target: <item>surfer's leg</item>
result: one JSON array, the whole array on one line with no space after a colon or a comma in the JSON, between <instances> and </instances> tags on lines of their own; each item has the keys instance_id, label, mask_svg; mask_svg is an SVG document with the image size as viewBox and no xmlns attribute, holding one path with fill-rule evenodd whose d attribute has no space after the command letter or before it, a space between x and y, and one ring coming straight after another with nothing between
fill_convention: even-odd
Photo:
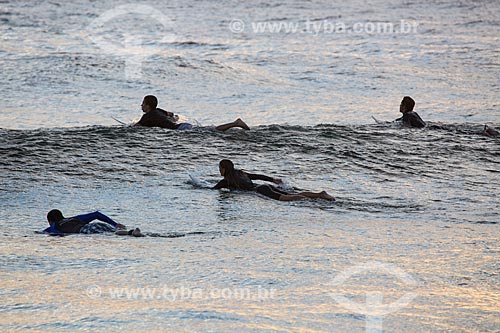
<instances>
[{"instance_id":1,"label":"surfer's leg","mask_svg":"<svg viewBox=\"0 0 500 333\"><path fill-rule=\"evenodd\" d=\"M235 127L239 127L243 129L248 130L250 129L246 123L242 120L239 118L233 122L225 124L220 125L215 127L215 129L219 131L223 131L223 132L231 128Z\"/></svg>"},{"instance_id":2,"label":"surfer's leg","mask_svg":"<svg viewBox=\"0 0 500 333\"><path fill-rule=\"evenodd\" d=\"M255 188L255 191L267 197L277 200L281 200L280 198L285 195L289 195L289 193L283 191L276 188L276 187L266 184L262 185L260 185Z\"/></svg>"},{"instance_id":3,"label":"surfer's leg","mask_svg":"<svg viewBox=\"0 0 500 333\"><path fill-rule=\"evenodd\" d=\"M120 229L115 232L116 235L125 236L143 237L145 236L141 231L139 228L135 228L128 231L124 229Z\"/></svg>"},{"instance_id":4,"label":"surfer's leg","mask_svg":"<svg viewBox=\"0 0 500 333\"><path fill-rule=\"evenodd\" d=\"M332 201L335 201L335 198L330 195L327 192L323 191L321 192L301 192L297 194L293 194L281 195L279 200L282 201L291 201L300 200L308 198L314 199L319 198Z\"/></svg>"},{"instance_id":5,"label":"surfer's leg","mask_svg":"<svg viewBox=\"0 0 500 333\"><path fill-rule=\"evenodd\" d=\"M139 228L135 228L132 232L131 235L135 237L145 237L145 236L141 231Z\"/></svg>"}]
</instances>

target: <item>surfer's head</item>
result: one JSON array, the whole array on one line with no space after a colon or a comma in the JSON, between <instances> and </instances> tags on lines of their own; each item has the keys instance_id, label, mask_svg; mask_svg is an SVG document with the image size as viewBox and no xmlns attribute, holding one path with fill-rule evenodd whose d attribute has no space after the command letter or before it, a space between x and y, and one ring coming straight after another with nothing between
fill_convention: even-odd
<instances>
[{"instance_id":1,"label":"surfer's head","mask_svg":"<svg viewBox=\"0 0 500 333\"><path fill-rule=\"evenodd\" d=\"M400 108L400 112L403 113L413 111L414 105L415 107L415 102L412 98L408 96L404 96L403 100L401 101Z\"/></svg>"},{"instance_id":2,"label":"surfer's head","mask_svg":"<svg viewBox=\"0 0 500 333\"><path fill-rule=\"evenodd\" d=\"M63 219L64 219L64 217L61 211L56 209L54 209L49 212L48 211L47 218L49 224L50 224L58 222Z\"/></svg>"},{"instance_id":3,"label":"surfer's head","mask_svg":"<svg viewBox=\"0 0 500 333\"><path fill-rule=\"evenodd\" d=\"M156 97L152 95L149 95L145 96L141 105L142 109L142 111L146 113L152 111L156 109L158 104L158 101Z\"/></svg>"},{"instance_id":4,"label":"surfer's head","mask_svg":"<svg viewBox=\"0 0 500 333\"><path fill-rule=\"evenodd\" d=\"M227 159L224 159L219 162L219 169L221 176L226 176L231 172L234 170L234 166L233 162Z\"/></svg>"}]
</instances>

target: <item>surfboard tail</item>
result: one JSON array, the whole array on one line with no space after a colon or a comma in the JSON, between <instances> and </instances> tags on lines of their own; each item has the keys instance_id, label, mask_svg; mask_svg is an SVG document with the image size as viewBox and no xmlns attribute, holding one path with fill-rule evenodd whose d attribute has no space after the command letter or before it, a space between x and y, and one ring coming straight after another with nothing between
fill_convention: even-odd
<instances>
[{"instance_id":1,"label":"surfboard tail","mask_svg":"<svg viewBox=\"0 0 500 333\"><path fill-rule=\"evenodd\" d=\"M380 121L377 119L372 115L371 118L378 124L380 124L384 122Z\"/></svg>"}]
</instances>

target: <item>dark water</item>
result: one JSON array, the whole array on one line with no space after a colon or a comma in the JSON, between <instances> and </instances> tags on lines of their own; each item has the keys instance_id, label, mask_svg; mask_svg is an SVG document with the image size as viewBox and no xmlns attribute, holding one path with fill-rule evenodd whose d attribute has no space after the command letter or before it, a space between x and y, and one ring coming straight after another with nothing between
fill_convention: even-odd
<instances>
[{"instance_id":1,"label":"dark water","mask_svg":"<svg viewBox=\"0 0 500 333\"><path fill-rule=\"evenodd\" d=\"M135 190L148 190L143 186L157 181L153 188L174 192L177 187L187 187L188 173L215 183L219 178L217 165L220 159L230 158L241 168L251 172L258 172L284 178L289 186L313 190L326 189L339 199L335 204L320 203L321 207L331 211L391 218L411 213L418 219L438 219L452 223L495 223L499 221L497 206L500 149L498 139L481 135L481 126L432 124L425 130L401 129L398 125L389 125L349 126L321 125L310 127L272 125L257 127L248 132L236 130L221 134L204 128L180 132L156 129L121 127L96 127L65 129L17 130L3 130L1 139L3 178L2 195L5 201L21 208L31 203L23 201L35 189L44 198L86 192L79 195L90 199L113 187ZM119 200L114 205L121 206Z\"/></svg>"}]
</instances>

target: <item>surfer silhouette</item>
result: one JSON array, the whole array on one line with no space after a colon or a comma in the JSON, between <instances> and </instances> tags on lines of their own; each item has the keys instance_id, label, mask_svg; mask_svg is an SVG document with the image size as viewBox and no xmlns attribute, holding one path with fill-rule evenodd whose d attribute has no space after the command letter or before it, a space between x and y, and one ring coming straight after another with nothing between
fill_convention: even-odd
<instances>
[{"instance_id":1,"label":"surfer silhouette","mask_svg":"<svg viewBox=\"0 0 500 333\"><path fill-rule=\"evenodd\" d=\"M426 124L415 111L413 111L415 105L415 101L409 96L405 96L401 102L400 107L400 112L404 115L394 121L402 121L403 124L408 127L421 128L425 127Z\"/></svg>"},{"instance_id":2,"label":"surfer silhouette","mask_svg":"<svg viewBox=\"0 0 500 333\"><path fill-rule=\"evenodd\" d=\"M316 192L310 192L290 193L268 184L255 185L251 180L261 180L278 184L283 183L280 179L258 174L252 174L234 168L233 162L227 159L222 159L219 164L219 169L220 173L224 178L215 185L213 189L227 188L231 190L235 190L254 191L270 198L281 201L292 201L306 199L308 198L313 199L319 198L332 201L335 201L334 197L330 196L326 191Z\"/></svg>"},{"instance_id":3,"label":"surfer silhouette","mask_svg":"<svg viewBox=\"0 0 500 333\"><path fill-rule=\"evenodd\" d=\"M133 126L157 127L181 130L187 130L193 127L191 123L177 123L179 117L173 113L157 108L158 102L157 98L153 95L149 95L144 97L141 107L144 114L139 121ZM246 130L250 129L244 121L239 118L232 122L220 125L215 127L216 130L223 132L231 128L238 127Z\"/></svg>"},{"instance_id":4,"label":"surfer silhouette","mask_svg":"<svg viewBox=\"0 0 500 333\"><path fill-rule=\"evenodd\" d=\"M49 227L42 231L54 235L61 235L70 233L95 234L109 232L113 232L119 235L129 235L137 237L142 237L143 235L138 227L127 232L125 225L117 223L107 216L97 211L91 213L74 216L75 217L65 218L60 210L54 209L47 213L47 218L49 225ZM91 222L97 220L102 222Z\"/></svg>"},{"instance_id":5,"label":"surfer silhouette","mask_svg":"<svg viewBox=\"0 0 500 333\"><path fill-rule=\"evenodd\" d=\"M484 125L484 127L483 134L489 136L496 136L500 135L500 132L498 131L493 128L489 127L488 125Z\"/></svg>"}]
</instances>

